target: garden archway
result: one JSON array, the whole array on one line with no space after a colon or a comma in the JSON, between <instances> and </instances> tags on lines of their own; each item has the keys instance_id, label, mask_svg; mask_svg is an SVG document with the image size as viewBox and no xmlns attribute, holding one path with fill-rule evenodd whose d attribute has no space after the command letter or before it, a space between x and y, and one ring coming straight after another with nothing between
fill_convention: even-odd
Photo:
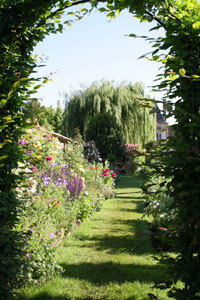
<instances>
[{"instance_id":1,"label":"garden archway","mask_svg":"<svg viewBox=\"0 0 200 300\"><path fill-rule=\"evenodd\" d=\"M2 240L1 244L2 260L0 267L2 271L1 286L3 296L10 288L9 280L15 272L8 258L13 256L18 238L12 231L12 226L16 221L16 208L18 201L14 192L17 182L20 178L13 174L18 162L24 160L16 145L20 135L27 126L26 119L23 115L22 110L24 103L39 87L36 82L35 86L30 90L33 80L30 76L37 66L36 57L30 56L37 43L43 40L45 36L51 33L62 32L64 26L59 21L64 11L80 4L89 3L92 8L98 7L99 11L106 13L111 18L124 9L129 9L130 13L144 21L157 21L156 29L162 27L165 31L165 36L154 42L151 60L163 62L164 69L160 76L161 82L157 88L166 90L168 99L176 98L177 102L174 106L169 100L167 104L169 113L175 116L177 123L173 128L175 136L169 140L167 151L168 155L161 156L165 175L173 178L169 185L169 194L174 197L173 208L179 211L178 216L182 227L178 248L181 252L181 257L187 266L189 264L191 272L187 283L196 281L194 274L198 274L200 263L200 241L199 236L200 226L199 205L199 182L194 178L199 178L200 168L199 154L200 150L199 121L200 99L200 89L199 85L200 73L200 60L199 56L200 42L199 36L200 32L199 16L200 12L200 3L196 0L177 1L173 0L154 1L148 0L137 1L131 0L83 1L46 0L46 2L22 0L17 1L9 0L2 0L0 6L0 65L1 69L0 80L0 128L1 132L0 145L0 188L1 192L0 199L1 212L0 216ZM70 12L68 16L72 15L78 20L90 11L84 7L76 12ZM9 233L10 239L8 244L8 235L7 228L11 229ZM171 154L170 149L176 150ZM44 78L43 83L49 80ZM193 182L188 180L193 177ZM67 24L72 23L68 19ZM167 51L165 55L162 50Z\"/></svg>"}]
</instances>

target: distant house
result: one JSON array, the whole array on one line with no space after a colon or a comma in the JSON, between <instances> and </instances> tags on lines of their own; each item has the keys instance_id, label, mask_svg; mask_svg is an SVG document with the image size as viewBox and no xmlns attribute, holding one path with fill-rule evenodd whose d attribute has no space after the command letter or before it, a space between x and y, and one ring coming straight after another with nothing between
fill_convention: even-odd
<instances>
[{"instance_id":1,"label":"distant house","mask_svg":"<svg viewBox=\"0 0 200 300\"><path fill-rule=\"evenodd\" d=\"M157 109L156 119L157 117L156 139L157 140L166 140L168 137L173 135L171 130L165 118L161 113L161 112L157 106L158 111ZM167 112L163 108L164 114Z\"/></svg>"}]
</instances>

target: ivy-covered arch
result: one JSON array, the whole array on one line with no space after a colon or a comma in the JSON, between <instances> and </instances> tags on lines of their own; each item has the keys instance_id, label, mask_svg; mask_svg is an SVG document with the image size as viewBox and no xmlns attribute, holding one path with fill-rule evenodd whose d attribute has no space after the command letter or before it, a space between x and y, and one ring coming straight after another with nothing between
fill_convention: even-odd
<instances>
[{"instance_id":1,"label":"ivy-covered arch","mask_svg":"<svg viewBox=\"0 0 200 300\"><path fill-rule=\"evenodd\" d=\"M22 111L25 101L38 89L37 80L34 88L32 75L38 63L36 57L32 57L31 54L36 44L44 39L46 35L63 30L63 25L60 21L63 13L68 11L68 19L72 16L76 19L82 18L89 10L85 8L79 9L78 4L90 3L91 8L96 8L111 18L124 9L128 9L133 15L144 21L157 21L157 26L153 29L164 28L165 36L156 39L153 45L153 52L149 59L163 62L163 69L160 75L161 83L156 87L167 92L167 107L170 114L175 116L177 123L173 126L174 137L170 139L165 149L163 161L163 170L164 174L173 178L169 185L169 194L174 197L173 207L179 211L179 219L182 224L182 231L180 232L178 248L185 264L190 267L190 278L194 283L199 281L198 275L200 266L200 204L199 197L200 185L199 181L200 171L200 88L200 60L199 56L200 42L200 4L198 0L106 0L84 0L80 1L52 0L1 0L0 7L0 253L1 257L0 268L0 281L1 295L6 299L8 290L12 289L12 280L15 274L14 266L18 253L20 237L16 237L12 229L16 221L16 209L18 200L14 192L18 180L23 179L13 174L13 169L17 168L17 162L24 160L18 149L17 144L19 137L28 124ZM71 11L71 7L77 7L77 12ZM73 22L67 19L65 23L69 25ZM171 99L176 99L176 103L170 103ZM44 84L49 78L43 78Z\"/></svg>"}]
</instances>

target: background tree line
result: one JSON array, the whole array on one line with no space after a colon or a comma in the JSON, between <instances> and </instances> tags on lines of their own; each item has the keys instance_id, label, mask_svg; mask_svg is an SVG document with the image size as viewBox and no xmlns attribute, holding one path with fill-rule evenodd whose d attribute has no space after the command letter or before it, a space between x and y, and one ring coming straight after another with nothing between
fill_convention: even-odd
<instances>
[{"instance_id":1,"label":"background tree line","mask_svg":"<svg viewBox=\"0 0 200 300\"><path fill-rule=\"evenodd\" d=\"M47 129L51 128L57 132L73 138L76 134L78 130L81 135L86 142L93 140L103 160L107 159L112 162L121 160L125 153L124 144L131 143L138 144L142 148L150 141L155 140L156 120L155 112L151 114L152 100L145 95L143 83L127 83L123 82L117 85L113 82L107 81L93 82L89 87L74 92L69 97L65 99L65 107L63 113L59 106L56 110L52 107L41 106L37 100L28 103L26 112L37 118L40 125L46 127Z\"/></svg>"}]
</instances>

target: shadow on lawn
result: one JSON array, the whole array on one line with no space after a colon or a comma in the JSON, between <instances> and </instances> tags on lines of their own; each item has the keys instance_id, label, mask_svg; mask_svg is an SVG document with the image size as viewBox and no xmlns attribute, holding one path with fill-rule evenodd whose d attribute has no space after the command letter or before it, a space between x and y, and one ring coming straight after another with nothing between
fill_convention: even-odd
<instances>
[{"instance_id":1,"label":"shadow on lawn","mask_svg":"<svg viewBox=\"0 0 200 300\"><path fill-rule=\"evenodd\" d=\"M125 264L121 264L109 262L101 263L90 263L84 262L79 264L63 264L62 266L65 271L63 275L64 277L73 278L80 280L86 280L96 285L105 285L111 283L115 283L122 284L126 282L142 281L143 282L152 282L156 283L163 279L163 280L167 280L166 268L165 266L151 265L143 265ZM163 272L165 269L165 273Z\"/></svg>"},{"instance_id":2,"label":"shadow on lawn","mask_svg":"<svg viewBox=\"0 0 200 300\"><path fill-rule=\"evenodd\" d=\"M156 252L152 246L151 243L147 242L147 239L150 239L150 234L151 234L148 230L144 231L136 231L135 234L129 234L123 235L123 233L119 228L119 232L122 232L122 235L114 235L115 233L119 233L115 230L114 229L113 235L106 236L98 235L91 237L86 236L86 237L82 239L85 243L82 247L93 248L98 251L105 251L109 254L116 255L116 254L125 253L132 255L155 254ZM149 244L144 247L144 244L148 244L147 243Z\"/></svg>"},{"instance_id":3,"label":"shadow on lawn","mask_svg":"<svg viewBox=\"0 0 200 300\"><path fill-rule=\"evenodd\" d=\"M119 180L116 184L116 188L118 189L131 188L140 188L141 184L145 181L144 180L137 178L132 177L134 176L125 175L123 176L121 176L120 181Z\"/></svg>"},{"instance_id":4,"label":"shadow on lawn","mask_svg":"<svg viewBox=\"0 0 200 300\"><path fill-rule=\"evenodd\" d=\"M100 299L95 297L90 297L90 296L85 298L85 297L72 298L71 296L53 296L45 292L43 292L36 296L30 297L27 299L27 297L23 297L19 299L21 300L73 300L95 300ZM131 298L124 298L124 300L138 300L138 298L134 296L129 297ZM109 298L104 298L101 300L105 300ZM110 297L109 299L111 299Z\"/></svg>"}]
</instances>

